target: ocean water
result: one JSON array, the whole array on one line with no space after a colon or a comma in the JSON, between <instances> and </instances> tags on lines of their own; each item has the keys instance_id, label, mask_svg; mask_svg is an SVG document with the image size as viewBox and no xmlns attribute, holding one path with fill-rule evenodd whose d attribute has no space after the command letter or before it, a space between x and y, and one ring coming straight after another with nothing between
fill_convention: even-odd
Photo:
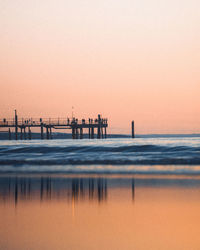
<instances>
[{"instance_id":1,"label":"ocean water","mask_svg":"<svg viewBox=\"0 0 200 250\"><path fill-rule=\"evenodd\" d=\"M55 140L9 141L0 141L0 173L9 173L11 172L18 173L79 173L77 174L86 173L99 174L107 173L114 174L118 173L127 174L129 173L134 174L200 174L200 137L191 136L162 136L164 137L129 138L118 138L99 140L72 140L68 139L64 140Z\"/></svg>"}]
</instances>

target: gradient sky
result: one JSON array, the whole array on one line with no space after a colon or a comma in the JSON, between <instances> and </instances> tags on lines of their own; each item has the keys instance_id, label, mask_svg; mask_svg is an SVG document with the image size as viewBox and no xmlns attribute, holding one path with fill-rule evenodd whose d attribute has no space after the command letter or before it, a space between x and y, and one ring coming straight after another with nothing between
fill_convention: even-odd
<instances>
[{"instance_id":1,"label":"gradient sky","mask_svg":"<svg viewBox=\"0 0 200 250\"><path fill-rule=\"evenodd\" d=\"M129 133L131 120L135 120L137 133L191 133L200 132L200 0L103 0L99 1L89 0L13 0L0 0L0 117L12 117L14 108L18 109L19 115L38 117L62 117L71 116L72 105L75 113L78 117L93 117L99 113L109 118L110 132L120 132Z\"/></svg>"}]
</instances>

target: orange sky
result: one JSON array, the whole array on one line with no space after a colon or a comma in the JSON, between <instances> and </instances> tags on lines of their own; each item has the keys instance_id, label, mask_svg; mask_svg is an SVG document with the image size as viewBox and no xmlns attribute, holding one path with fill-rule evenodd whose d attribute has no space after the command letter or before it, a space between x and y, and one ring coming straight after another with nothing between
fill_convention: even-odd
<instances>
[{"instance_id":1,"label":"orange sky","mask_svg":"<svg viewBox=\"0 0 200 250\"><path fill-rule=\"evenodd\" d=\"M131 120L135 120L137 133L191 133L200 132L200 31L200 2L196 0L167 0L105 0L99 1L87 0L83 1L79 0L70 1L62 0L17 0L13 1L1 1L0 8L0 117L13 117L13 110L17 107L19 115L38 117L65 117L71 115L71 106L78 117L94 117L98 112L109 118L110 132L118 132L129 133Z\"/></svg>"}]
</instances>

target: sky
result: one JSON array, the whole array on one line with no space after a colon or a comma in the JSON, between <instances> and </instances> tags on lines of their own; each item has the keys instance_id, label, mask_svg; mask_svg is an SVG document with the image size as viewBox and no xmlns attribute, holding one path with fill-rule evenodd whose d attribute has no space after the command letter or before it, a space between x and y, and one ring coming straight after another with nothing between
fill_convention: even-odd
<instances>
[{"instance_id":1,"label":"sky","mask_svg":"<svg viewBox=\"0 0 200 250\"><path fill-rule=\"evenodd\" d=\"M109 124L109 132L114 133L130 133L131 121L135 121L136 133L200 133L200 4L200 0L103 0L99 1L89 0L14 0L0 0L0 117L13 117L13 111L17 108L19 116L34 117L64 117L71 116L73 105L75 117L83 118L96 117L99 113L108 118Z\"/></svg>"}]
</instances>

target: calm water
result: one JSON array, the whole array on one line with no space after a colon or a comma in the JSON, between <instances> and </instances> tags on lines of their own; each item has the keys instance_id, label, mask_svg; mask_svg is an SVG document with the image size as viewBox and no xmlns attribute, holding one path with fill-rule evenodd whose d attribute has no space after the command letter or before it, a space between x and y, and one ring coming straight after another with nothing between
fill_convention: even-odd
<instances>
[{"instance_id":1,"label":"calm water","mask_svg":"<svg viewBox=\"0 0 200 250\"><path fill-rule=\"evenodd\" d=\"M133 140L129 139L90 140L74 141L70 140L46 141L0 141L0 249L75 249L195 249L199 249L200 243L199 233L200 219L200 137L181 137L179 138L142 138Z\"/></svg>"}]
</instances>

